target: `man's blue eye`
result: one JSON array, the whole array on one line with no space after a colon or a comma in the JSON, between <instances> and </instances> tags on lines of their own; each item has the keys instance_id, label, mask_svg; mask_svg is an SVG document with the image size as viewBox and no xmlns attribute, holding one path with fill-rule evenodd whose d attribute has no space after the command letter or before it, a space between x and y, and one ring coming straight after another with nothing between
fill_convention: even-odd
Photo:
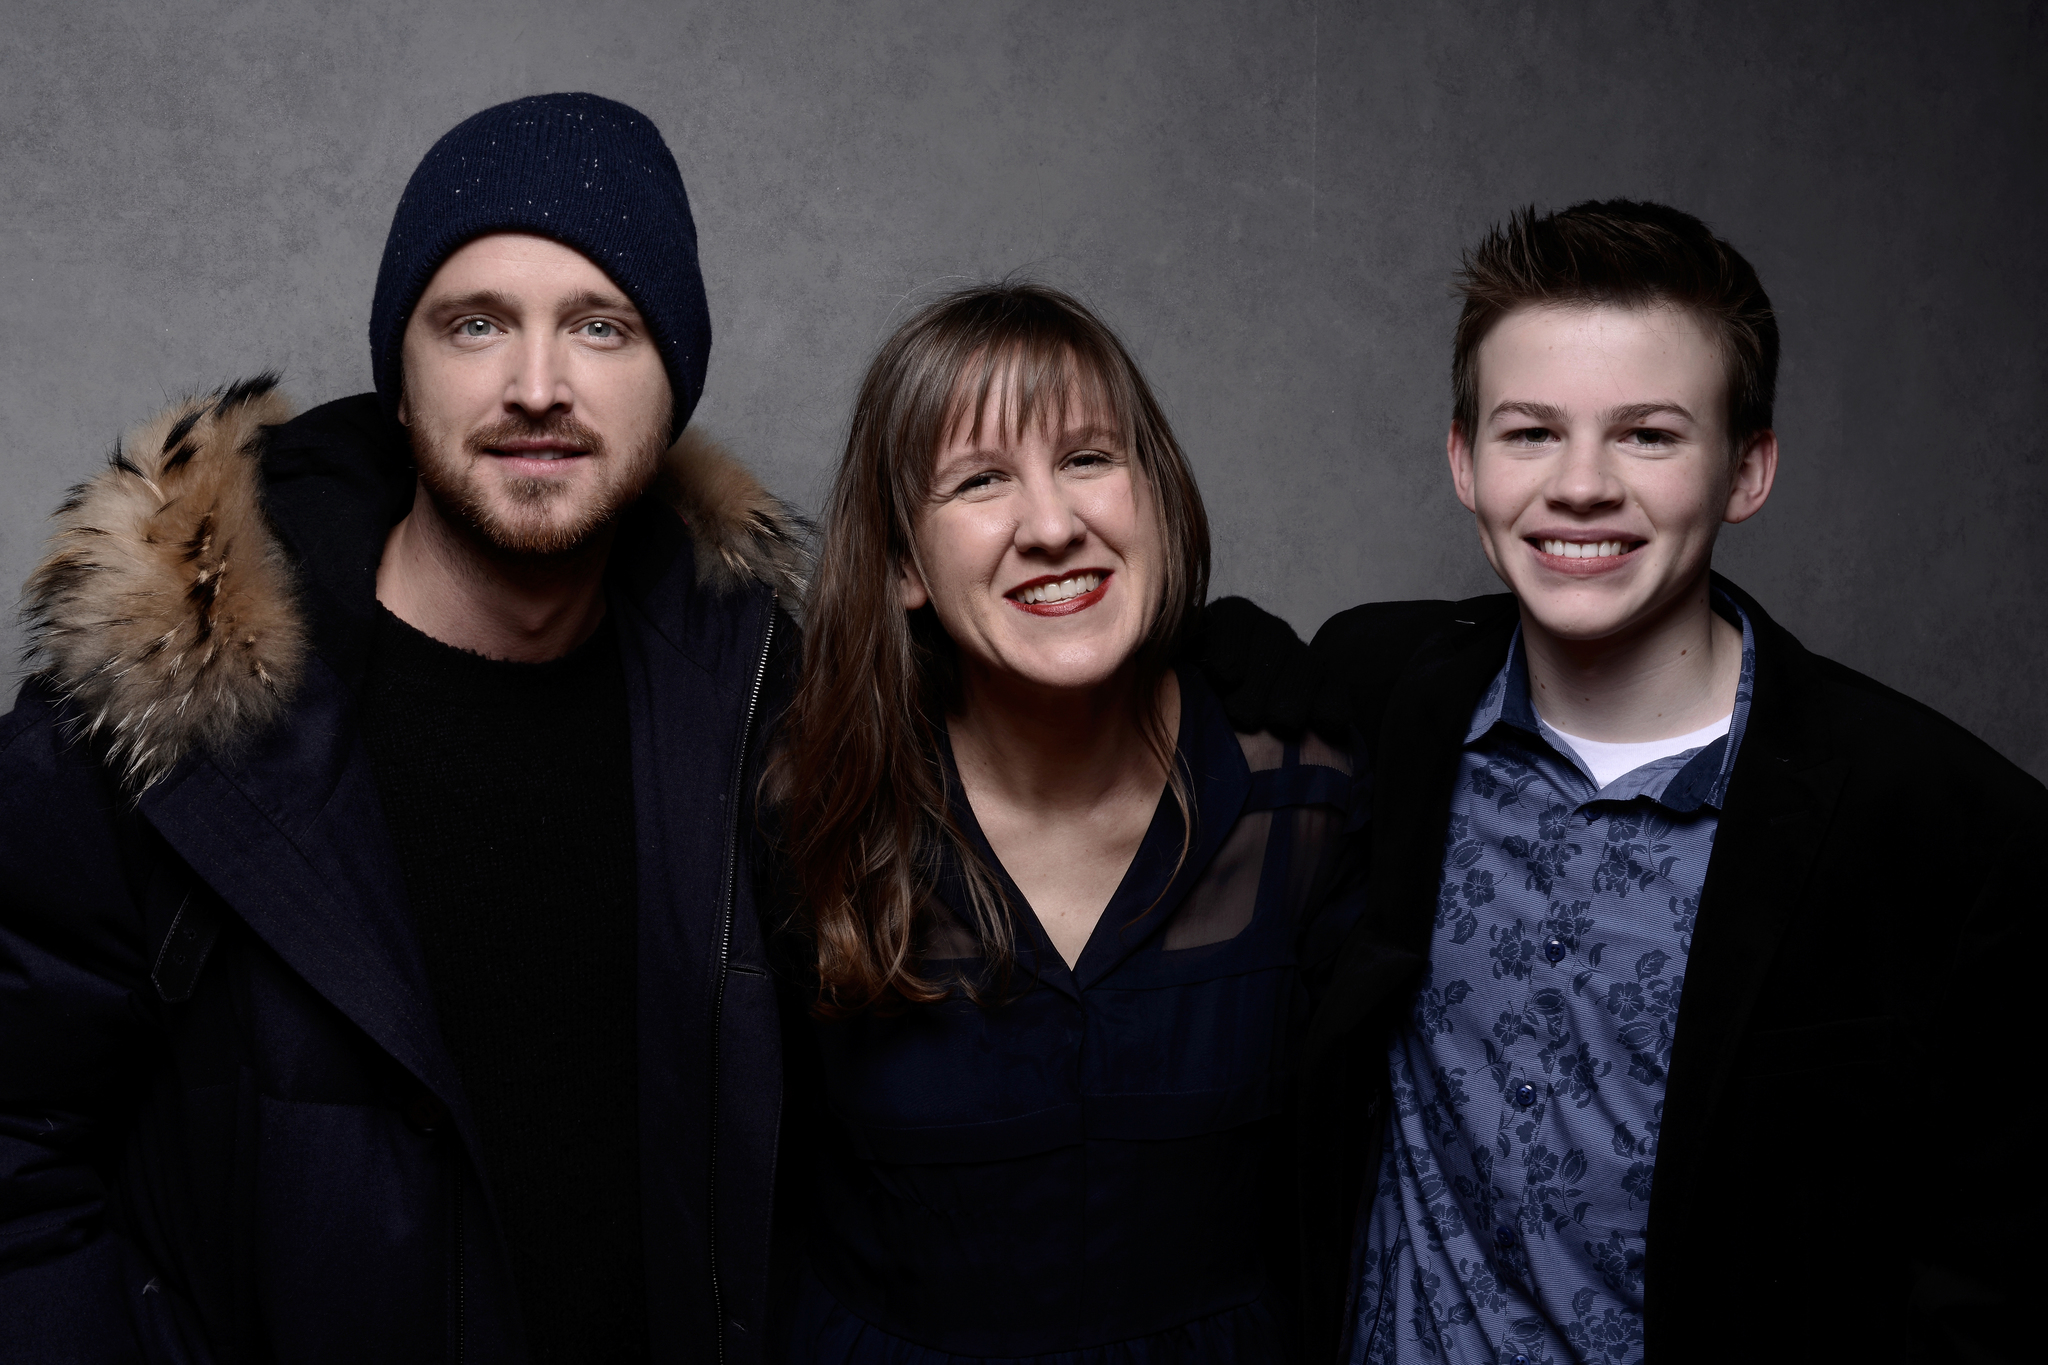
<instances>
[{"instance_id":1,"label":"man's blue eye","mask_svg":"<svg viewBox=\"0 0 2048 1365\"><path fill-rule=\"evenodd\" d=\"M590 335L594 337L607 339L616 335L616 330L613 324L606 321L598 320L587 324L586 329Z\"/></svg>"},{"instance_id":2,"label":"man's blue eye","mask_svg":"<svg viewBox=\"0 0 2048 1365\"><path fill-rule=\"evenodd\" d=\"M490 324L486 319L472 318L461 324L462 334L473 337L480 337L488 335L492 329Z\"/></svg>"}]
</instances>

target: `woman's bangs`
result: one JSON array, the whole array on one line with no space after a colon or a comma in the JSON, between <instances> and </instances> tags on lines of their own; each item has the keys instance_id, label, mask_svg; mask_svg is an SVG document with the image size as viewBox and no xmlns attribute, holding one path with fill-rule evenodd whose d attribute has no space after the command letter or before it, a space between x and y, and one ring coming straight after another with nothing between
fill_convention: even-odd
<instances>
[{"instance_id":1,"label":"woman's bangs","mask_svg":"<svg viewBox=\"0 0 2048 1365\"><path fill-rule=\"evenodd\" d=\"M1065 429L1070 418L1084 414L1108 419L1128 443L1132 428L1108 359L1080 338L1033 332L992 342L970 358L954 388L942 428L950 436L965 427L968 440L980 440L985 430L1013 443L1035 428L1057 433Z\"/></svg>"}]
</instances>

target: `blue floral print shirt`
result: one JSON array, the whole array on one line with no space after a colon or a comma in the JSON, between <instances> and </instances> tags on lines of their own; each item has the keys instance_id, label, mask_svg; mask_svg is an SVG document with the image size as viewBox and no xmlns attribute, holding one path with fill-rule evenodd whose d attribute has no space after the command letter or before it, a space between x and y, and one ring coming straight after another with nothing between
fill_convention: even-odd
<instances>
[{"instance_id":1,"label":"blue floral print shirt","mask_svg":"<svg viewBox=\"0 0 2048 1365\"><path fill-rule=\"evenodd\" d=\"M1362 1228L1350 1362L1637 1362L1643 1358L1642 1304L1647 1214L1672 1042L1694 922L1724 795L1748 714L1755 646L1747 617L1717 592L1714 606L1743 630L1742 675L1728 733L1706 746L1645 764L1601 788L1533 708L1518 629L1506 661L1472 718L1451 806L1428 972L1390 1055L1393 1100L1376 1194Z\"/></svg>"}]
</instances>

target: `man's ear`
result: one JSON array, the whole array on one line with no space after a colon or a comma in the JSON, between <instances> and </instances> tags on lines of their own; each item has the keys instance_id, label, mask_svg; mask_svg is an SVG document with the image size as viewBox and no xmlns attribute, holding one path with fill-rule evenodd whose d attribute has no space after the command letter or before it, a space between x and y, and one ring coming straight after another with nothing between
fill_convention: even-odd
<instances>
[{"instance_id":1,"label":"man's ear","mask_svg":"<svg viewBox=\"0 0 2048 1365\"><path fill-rule=\"evenodd\" d=\"M906 612L917 610L929 602L931 596L911 554L904 554L899 561L899 584L900 600Z\"/></svg>"},{"instance_id":2,"label":"man's ear","mask_svg":"<svg viewBox=\"0 0 2048 1365\"><path fill-rule=\"evenodd\" d=\"M1462 505L1469 511L1476 513L1476 502L1473 457L1471 442L1460 421L1454 419L1447 435L1446 449L1456 494Z\"/></svg>"},{"instance_id":3,"label":"man's ear","mask_svg":"<svg viewBox=\"0 0 2048 1365\"><path fill-rule=\"evenodd\" d=\"M1778 445L1774 431L1766 430L1748 437L1735 463L1733 481L1724 515L1724 522L1735 524L1745 521L1762 509L1772 489L1778 464Z\"/></svg>"}]
</instances>

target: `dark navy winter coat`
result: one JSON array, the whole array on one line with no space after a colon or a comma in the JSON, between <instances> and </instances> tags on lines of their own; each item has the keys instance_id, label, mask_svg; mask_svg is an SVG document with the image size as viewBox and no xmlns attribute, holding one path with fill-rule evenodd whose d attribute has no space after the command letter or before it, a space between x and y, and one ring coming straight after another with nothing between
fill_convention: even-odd
<instances>
[{"instance_id":1,"label":"dark navy winter coat","mask_svg":"<svg viewBox=\"0 0 2048 1365\"><path fill-rule=\"evenodd\" d=\"M506 1258L475 1156L475 1130L443 1040L356 717L380 546L412 496L403 436L364 394L290 420L262 383L173 409L70 504L29 596L43 668L0 724L0 1361L505 1362L524 1358ZM639 1054L644 1246L652 1359L745 1362L764 1358L781 1099L779 1021L754 907L747 806L764 727L786 690L794 634L772 591L793 562L770 500L723 457L685 441L620 530L608 583L629 692L639 864Z\"/></svg>"}]
</instances>

